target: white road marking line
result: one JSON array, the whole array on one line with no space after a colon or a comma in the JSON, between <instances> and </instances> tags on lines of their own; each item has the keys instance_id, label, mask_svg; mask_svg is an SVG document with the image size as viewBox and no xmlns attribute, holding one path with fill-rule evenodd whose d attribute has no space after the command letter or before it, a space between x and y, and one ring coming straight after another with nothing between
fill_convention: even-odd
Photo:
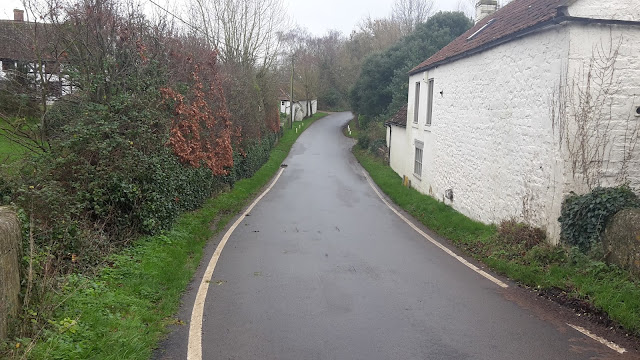
<instances>
[{"instance_id":1,"label":"white road marking line","mask_svg":"<svg viewBox=\"0 0 640 360\"><path fill-rule=\"evenodd\" d=\"M410 221L386 201L373 183L366 171L363 171L364 176L371 187L382 201L399 217L422 236L430 242L438 247L446 253L454 258L477 273L503 288L507 288L510 286L472 264L437 241L420 229L412 222Z\"/></svg>"},{"instance_id":2,"label":"white road marking line","mask_svg":"<svg viewBox=\"0 0 640 360\"><path fill-rule=\"evenodd\" d=\"M606 340L596 335L581 327L577 326L567 323L567 325L579 332L596 341L600 343L621 354L625 353L626 349L623 348L612 342Z\"/></svg>"},{"instance_id":3,"label":"white road marking line","mask_svg":"<svg viewBox=\"0 0 640 360\"><path fill-rule=\"evenodd\" d=\"M240 224L263 197L273 188L285 169L283 167L267 189L257 198L254 201L227 231L218 245L206 269L198 290L192 311L189 332L187 356L187 360L202 360L202 327L204 306L209 286L213 273L222 251L228 240L233 232Z\"/></svg>"}]
</instances>

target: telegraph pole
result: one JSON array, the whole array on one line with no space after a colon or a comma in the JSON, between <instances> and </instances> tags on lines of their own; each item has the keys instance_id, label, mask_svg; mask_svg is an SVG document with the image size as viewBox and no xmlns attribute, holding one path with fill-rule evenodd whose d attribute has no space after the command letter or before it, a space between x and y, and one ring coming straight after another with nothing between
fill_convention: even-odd
<instances>
[{"instance_id":1,"label":"telegraph pole","mask_svg":"<svg viewBox=\"0 0 640 360\"><path fill-rule=\"evenodd\" d=\"M294 102L293 104L294 80L294 61L295 53L292 53L291 62L291 84L290 105L290 129L294 128L293 127L293 108Z\"/></svg>"}]
</instances>

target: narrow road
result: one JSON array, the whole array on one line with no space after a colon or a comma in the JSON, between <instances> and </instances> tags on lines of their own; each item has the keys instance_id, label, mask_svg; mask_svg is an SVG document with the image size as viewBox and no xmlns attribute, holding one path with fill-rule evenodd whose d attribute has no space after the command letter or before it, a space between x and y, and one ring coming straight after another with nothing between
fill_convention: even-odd
<instances>
[{"instance_id":1,"label":"narrow road","mask_svg":"<svg viewBox=\"0 0 640 360\"><path fill-rule=\"evenodd\" d=\"M338 113L316 122L299 138L286 162L288 166L272 189L243 220L228 240L209 284L202 325L202 359L209 359L510 359L552 359L629 358L629 354L621 355L568 326L567 314L560 316L552 303L532 296L508 281L509 289L501 288L431 243L409 226L385 205L370 186L350 151L353 141L342 136L340 128L352 117L349 113ZM158 359L183 359L187 357L188 324L174 332L156 354ZM189 322L194 297L199 285L198 279L184 299L185 305L179 317Z\"/></svg>"}]
</instances>

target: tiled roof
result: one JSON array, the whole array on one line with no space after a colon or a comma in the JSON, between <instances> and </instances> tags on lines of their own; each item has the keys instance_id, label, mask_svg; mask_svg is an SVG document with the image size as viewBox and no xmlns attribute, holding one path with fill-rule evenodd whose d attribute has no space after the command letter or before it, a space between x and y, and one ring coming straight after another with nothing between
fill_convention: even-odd
<instances>
[{"instance_id":1,"label":"tiled roof","mask_svg":"<svg viewBox=\"0 0 640 360\"><path fill-rule=\"evenodd\" d=\"M407 112L408 106L404 105L392 118L385 123L385 125L393 125L401 127L406 127L407 117Z\"/></svg>"},{"instance_id":2,"label":"tiled roof","mask_svg":"<svg viewBox=\"0 0 640 360\"><path fill-rule=\"evenodd\" d=\"M486 17L462 35L450 43L431 57L411 70L409 74L414 74L428 69L435 66L453 61L460 56L480 50L493 44L498 44L524 31L548 22L561 15L558 11L560 7L566 6L569 0L514 0L493 14Z\"/></svg>"},{"instance_id":3,"label":"tiled roof","mask_svg":"<svg viewBox=\"0 0 640 360\"><path fill-rule=\"evenodd\" d=\"M41 51L40 53L44 60L53 59L55 58L47 47L51 44L51 40L47 36L48 28L53 25L40 23L36 24L29 22L6 20L0 20L0 59L7 59L23 61L31 61L36 59L34 48L36 38Z\"/></svg>"},{"instance_id":4,"label":"tiled roof","mask_svg":"<svg viewBox=\"0 0 640 360\"><path fill-rule=\"evenodd\" d=\"M280 89L279 100L282 101L290 101L290 96L284 90Z\"/></svg>"}]
</instances>

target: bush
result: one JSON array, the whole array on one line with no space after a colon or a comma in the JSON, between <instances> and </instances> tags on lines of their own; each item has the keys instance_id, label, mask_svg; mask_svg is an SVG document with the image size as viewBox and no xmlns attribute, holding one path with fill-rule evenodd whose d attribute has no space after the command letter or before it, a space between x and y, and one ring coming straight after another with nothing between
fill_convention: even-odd
<instances>
[{"instance_id":1,"label":"bush","mask_svg":"<svg viewBox=\"0 0 640 360\"><path fill-rule=\"evenodd\" d=\"M581 251L586 252L599 242L602 231L605 229L607 221L614 215L621 210L625 208L636 207L640 207L640 202L637 196L627 185L618 187L606 188L595 188L591 193L580 195L573 194L565 199L563 203L560 218L558 219L561 224L561 239L569 245L578 247Z\"/></svg>"},{"instance_id":2,"label":"bush","mask_svg":"<svg viewBox=\"0 0 640 360\"><path fill-rule=\"evenodd\" d=\"M367 133L363 132L362 131L359 135L357 140L358 140L357 144L360 148L364 149L368 149L370 145L371 141Z\"/></svg>"},{"instance_id":3,"label":"bush","mask_svg":"<svg viewBox=\"0 0 640 360\"><path fill-rule=\"evenodd\" d=\"M519 223L514 220L508 220L502 222L498 228L498 236L501 242L513 246L521 246L527 251L533 248L537 245L544 243L546 236L545 232L541 229L527 224Z\"/></svg>"},{"instance_id":4,"label":"bush","mask_svg":"<svg viewBox=\"0 0 640 360\"><path fill-rule=\"evenodd\" d=\"M245 151L241 152L238 150L234 151L234 166L230 170L228 175L224 177L224 181L232 186L236 181L253 176L257 170L268 161L271 149L275 146L279 135L275 133L267 133L259 140L255 140L247 146Z\"/></svg>"},{"instance_id":5,"label":"bush","mask_svg":"<svg viewBox=\"0 0 640 360\"><path fill-rule=\"evenodd\" d=\"M377 138L372 141L371 141L369 146L369 150L372 154L379 155L380 153L379 149L384 148L386 148L386 139L381 139Z\"/></svg>"}]
</instances>

